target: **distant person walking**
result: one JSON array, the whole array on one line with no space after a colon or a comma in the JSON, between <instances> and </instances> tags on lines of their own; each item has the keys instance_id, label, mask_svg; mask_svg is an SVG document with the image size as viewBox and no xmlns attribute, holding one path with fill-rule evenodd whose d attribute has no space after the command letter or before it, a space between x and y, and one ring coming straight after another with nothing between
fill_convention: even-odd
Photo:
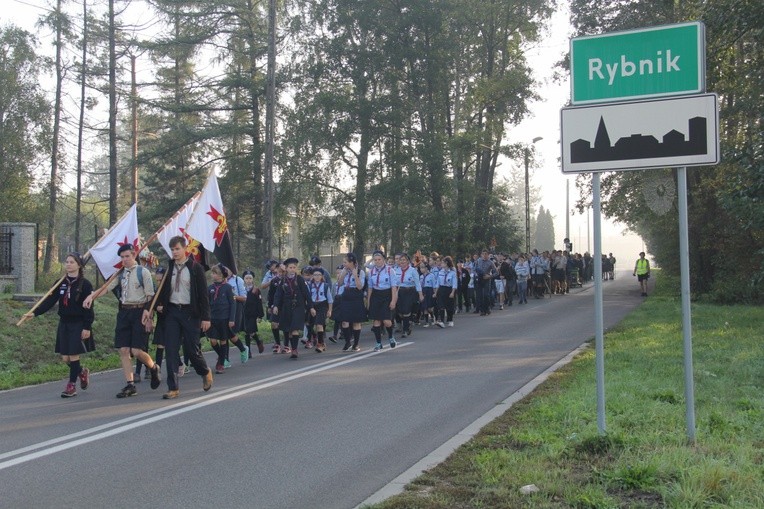
<instances>
[{"instance_id":1,"label":"distant person walking","mask_svg":"<svg viewBox=\"0 0 764 509\"><path fill-rule=\"evenodd\" d=\"M633 275L637 277L641 290L641 296L646 297L647 295L647 286L650 275L650 266L649 262L645 257L645 252L640 252L637 260L635 264Z\"/></svg>"},{"instance_id":2,"label":"distant person walking","mask_svg":"<svg viewBox=\"0 0 764 509\"><path fill-rule=\"evenodd\" d=\"M61 394L61 398L71 398L77 395L75 383L79 377L81 390L87 389L89 382L89 370L81 366L80 355L94 350L95 346L91 332L94 319L94 314L92 308L85 308L82 303L93 291L92 284L83 276L83 261L78 253L72 253L66 256L64 265L66 274L60 284L39 306L36 310L25 315L27 319L41 315L49 310L58 302L59 322L56 337L55 352L61 355L62 360L69 365L69 379L65 389Z\"/></svg>"}]
</instances>

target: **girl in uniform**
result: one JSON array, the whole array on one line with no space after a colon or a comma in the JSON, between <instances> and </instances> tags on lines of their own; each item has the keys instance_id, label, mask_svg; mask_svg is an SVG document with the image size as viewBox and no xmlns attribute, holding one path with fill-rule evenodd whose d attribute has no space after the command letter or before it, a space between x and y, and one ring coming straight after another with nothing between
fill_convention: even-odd
<instances>
[{"instance_id":1,"label":"girl in uniform","mask_svg":"<svg viewBox=\"0 0 764 509\"><path fill-rule=\"evenodd\" d=\"M268 291L267 296L267 300L268 312L266 316L271 324L271 332L273 335L273 353L286 353L286 350L281 348L281 336L279 332L279 322L278 317L274 317L270 310L273 308L273 299L276 295L276 288L280 281L280 277L283 273L283 267L275 260L268 260L265 264L265 275L263 275L263 280L260 284L260 291Z\"/></svg>"},{"instance_id":2,"label":"girl in uniform","mask_svg":"<svg viewBox=\"0 0 764 509\"><path fill-rule=\"evenodd\" d=\"M402 337L408 337L411 333L411 326L410 317L414 310L415 303L424 301L424 297L419 277L417 270L410 265L410 259L407 253L401 253L399 256L399 267L396 273L398 288L398 297L396 309L402 320L403 327L402 332Z\"/></svg>"},{"instance_id":3,"label":"girl in uniform","mask_svg":"<svg viewBox=\"0 0 764 509\"><path fill-rule=\"evenodd\" d=\"M285 334L285 341L289 337L291 354L290 358L294 359L298 358L298 347L299 339L305 325L306 311L312 316L316 315L312 300L305 281L302 276L297 274L299 260L295 258L285 260L286 273L277 287L273 303L272 314L278 318L279 329Z\"/></svg>"},{"instance_id":4,"label":"girl in uniform","mask_svg":"<svg viewBox=\"0 0 764 509\"><path fill-rule=\"evenodd\" d=\"M451 256L445 256L441 261L441 269L438 274L436 296L438 304L438 318L437 325L442 328L446 326L444 323L444 317L449 327L453 327L453 318L455 307L455 296L458 286L457 276Z\"/></svg>"},{"instance_id":5,"label":"girl in uniform","mask_svg":"<svg viewBox=\"0 0 764 509\"><path fill-rule=\"evenodd\" d=\"M315 351L319 353L323 352L327 349L324 341L326 322L327 318L332 316L333 300L330 283L324 281L324 271L313 267L311 280L308 284L308 288L314 305L315 315L313 318L314 326L317 338L316 341Z\"/></svg>"},{"instance_id":6,"label":"girl in uniform","mask_svg":"<svg viewBox=\"0 0 764 509\"><path fill-rule=\"evenodd\" d=\"M210 269L213 282L208 288L208 294L210 305L210 327L206 333L212 348L217 354L216 373L220 374L224 372L224 366L226 357L225 346L229 340L236 340L237 346L241 345L243 363L247 361L248 357L244 351L245 348L234 334L232 329L235 325L236 315L236 307L232 288L225 280L225 268L219 264Z\"/></svg>"},{"instance_id":7,"label":"girl in uniform","mask_svg":"<svg viewBox=\"0 0 764 509\"><path fill-rule=\"evenodd\" d=\"M340 315L343 333L345 340L343 351L360 351L359 343L362 324L366 319L366 310L363 298L363 290L366 273L359 268L355 253L348 253L345 258L343 268L338 278L338 283L342 285L338 290L341 294Z\"/></svg>"},{"instance_id":8,"label":"girl in uniform","mask_svg":"<svg viewBox=\"0 0 764 509\"><path fill-rule=\"evenodd\" d=\"M421 262L419 268L423 277L422 284L422 289L424 297L424 300L421 306L422 308L422 316L424 319L423 327L430 327L431 323L435 323L434 308L435 288L437 281L436 275L430 271L430 265L424 262Z\"/></svg>"},{"instance_id":9,"label":"girl in uniform","mask_svg":"<svg viewBox=\"0 0 764 509\"><path fill-rule=\"evenodd\" d=\"M336 343L338 338L340 338L341 326L341 317L339 312L341 305L341 288L343 287L343 283L340 279L340 275L344 269L344 265L341 265L336 268L335 279L336 281L333 294L334 296L333 312L331 317L333 321L333 334L328 338L332 343Z\"/></svg>"},{"instance_id":10,"label":"girl in uniform","mask_svg":"<svg viewBox=\"0 0 764 509\"><path fill-rule=\"evenodd\" d=\"M243 278L246 290L246 300L244 306L244 319L245 343L249 350L247 355L252 359L251 343L254 338L259 353L263 353L264 349L263 341L259 338L258 329L258 323L264 316L262 297L261 289L254 284L254 272L247 270L243 274Z\"/></svg>"},{"instance_id":11,"label":"girl in uniform","mask_svg":"<svg viewBox=\"0 0 764 509\"><path fill-rule=\"evenodd\" d=\"M375 352L383 349L381 338L381 327L384 326L387 333L389 345L392 349L397 345L393 335L392 313L396 306L398 289L394 270L386 264L385 255L380 251L375 251L372 256L373 264L369 272L368 288L369 292L369 317L373 322L372 330L376 340Z\"/></svg>"},{"instance_id":12,"label":"girl in uniform","mask_svg":"<svg viewBox=\"0 0 764 509\"><path fill-rule=\"evenodd\" d=\"M64 390L61 394L61 398L70 398L76 396L76 382L79 377L81 390L86 390L89 384L89 370L81 366L80 355L95 350L95 346L92 336L92 326L94 319L94 314L92 308L83 308L83 302L93 291L92 285L84 276L83 270L84 264L78 253L70 253L65 260L64 266L66 274L59 285L38 307L33 313L29 312L24 315L24 319L29 319L45 313L58 303L59 322L56 337L55 352L61 355L62 360L69 365L69 380Z\"/></svg>"}]
</instances>

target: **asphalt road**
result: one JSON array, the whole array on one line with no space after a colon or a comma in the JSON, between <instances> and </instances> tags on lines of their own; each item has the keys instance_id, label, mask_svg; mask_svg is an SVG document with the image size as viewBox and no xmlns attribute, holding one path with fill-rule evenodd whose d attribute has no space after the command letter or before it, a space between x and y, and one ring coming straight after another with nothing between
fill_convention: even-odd
<instances>
[{"instance_id":1,"label":"asphalt road","mask_svg":"<svg viewBox=\"0 0 764 509\"><path fill-rule=\"evenodd\" d=\"M455 328L418 328L395 349L374 354L372 333L364 329L361 353L342 353L336 344L321 355L304 349L298 361L267 353L216 376L212 391L203 393L201 378L192 373L180 379L181 398L170 402L160 399L166 385L152 392L145 381L139 385L139 395L122 401L114 397L124 383L118 370L91 376L91 388L68 400L58 397L64 381L0 393L0 508L106 507L353 508L594 334L593 290L591 286L570 294L513 306L485 317L469 314L457 314ZM604 284L605 327L611 327L642 301L635 278L623 271L616 280Z\"/></svg>"}]
</instances>

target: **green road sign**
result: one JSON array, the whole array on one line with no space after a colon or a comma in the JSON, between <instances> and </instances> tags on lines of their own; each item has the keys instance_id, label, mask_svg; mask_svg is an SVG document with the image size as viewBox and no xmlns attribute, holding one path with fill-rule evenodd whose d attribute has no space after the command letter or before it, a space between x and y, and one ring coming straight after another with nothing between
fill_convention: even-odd
<instances>
[{"instance_id":1,"label":"green road sign","mask_svg":"<svg viewBox=\"0 0 764 509\"><path fill-rule=\"evenodd\" d=\"M583 37L571 39L571 98L573 104L593 103L699 93L705 91L705 39L704 26L700 21Z\"/></svg>"}]
</instances>

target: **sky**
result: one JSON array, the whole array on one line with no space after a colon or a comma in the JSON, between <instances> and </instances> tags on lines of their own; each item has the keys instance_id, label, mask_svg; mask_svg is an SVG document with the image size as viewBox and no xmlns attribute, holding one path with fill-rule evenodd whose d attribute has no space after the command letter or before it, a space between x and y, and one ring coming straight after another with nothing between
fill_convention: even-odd
<instances>
[{"instance_id":1,"label":"sky","mask_svg":"<svg viewBox=\"0 0 764 509\"><path fill-rule=\"evenodd\" d=\"M553 79L556 64L568 50L571 29L565 2L560 2L561 8L555 13L541 42L527 51L527 58L539 83L538 94L541 99L530 104L531 115L517 126L510 127L505 141L509 143L522 143L530 145L535 137L543 137L534 146L538 163L536 168L531 169L531 186L539 189L540 205L551 211L555 221L555 234L556 248L561 249L566 232L566 215L572 210L579 197L575 184L575 177L562 174L559 163L560 153L560 109L566 105L570 96L570 83L567 77L559 81ZM617 260L621 260L620 268L629 268L638 255L645 247L640 237L627 231L625 227L602 217L602 253L613 253ZM11 22L34 33L36 19L45 12L46 0L3 0L12 8L0 14L0 25L6 25ZM570 213L569 217L569 237L577 252L593 251L594 232L592 225L592 213L586 214ZM497 178L505 177L510 172L524 172L521 162L503 161L497 170ZM569 208L566 207L566 181L569 187ZM537 206L530 215L534 218L538 211Z\"/></svg>"}]
</instances>

